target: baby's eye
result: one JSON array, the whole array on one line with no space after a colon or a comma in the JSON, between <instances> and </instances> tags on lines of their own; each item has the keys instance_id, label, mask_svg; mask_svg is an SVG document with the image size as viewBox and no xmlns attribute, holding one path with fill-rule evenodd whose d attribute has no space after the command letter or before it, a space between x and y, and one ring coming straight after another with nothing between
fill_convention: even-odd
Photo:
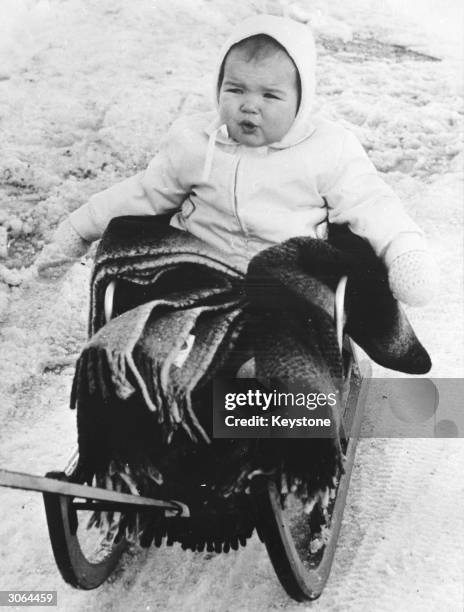
<instances>
[{"instance_id":1,"label":"baby's eye","mask_svg":"<svg viewBox=\"0 0 464 612\"><path fill-rule=\"evenodd\" d=\"M240 94L244 91L242 89L238 88L227 88L226 91L232 93Z\"/></svg>"},{"instance_id":2,"label":"baby's eye","mask_svg":"<svg viewBox=\"0 0 464 612\"><path fill-rule=\"evenodd\" d=\"M268 92L266 92L265 94L264 92L264 97L270 99L279 99L278 96L272 93Z\"/></svg>"}]
</instances>

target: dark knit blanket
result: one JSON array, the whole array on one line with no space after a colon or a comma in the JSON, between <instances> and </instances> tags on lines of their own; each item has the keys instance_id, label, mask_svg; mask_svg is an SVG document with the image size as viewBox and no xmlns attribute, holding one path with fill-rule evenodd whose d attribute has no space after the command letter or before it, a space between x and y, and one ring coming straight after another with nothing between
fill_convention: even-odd
<instances>
[{"instance_id":1,"label":"dark knit blanket","mask_svg":"<svg viewBox=\"0 0 464 612\"><path fill-rule=\"evenodd\" d=\"M301 348L305 355L312 355L302 370L296 369L293 362L286 364L276 355L269 364L270 347L266 346L268 334L257 334L257 349L264 361L257 374L289 376L298 372L304 377L322 377L320 384L324 384L328 374L333 379L341 378L342 368L334 326L334 295L339 279L344 275L348 276L345 300L346 323L345 331L375 362L384 367L411 374L426 374L431 368L430 357L416 336L403 309L390 291L386 267L366 241L355 235L344 226L330 226L328 242L305 237L297 237L261 252L251 260L245 282L248 299L253 306L256 325L265 325L275 333L279 330L283 340L290 337L292 346ZM305 345L299 331L308 328L308 314L312 338L308 336ZM316 368L312 375L305 367Z\"/></svg>"},{"instance_id":2,"label":"dark knit blanket","mask_svg":"<svg viewBox=\"0 0 464 612\"><path fill-rule=\"evenodd\" d=\"M95 456L95 446L107 446L106 438L111 431L112 405L137 399L152 413L165 441L169 443L175 430L180 426L194 442L201 438L209 443L209 437L192 409L191 396L193 391L204 386L226 359L244 324L242 275L220 259L196 238L160 222L150 223L146 218L142 225L129 216L123 223L113 222L100 243L92 276L89 330L90 339L84 348L77 364L70 405L77 408L80 454L83 459L89 454ZM116 315L104 326L104 293L109 282L116 279L118 283L114 307ZM128 408L127 421L134 419ZM137 438L132 442L138 451ZM104 463L112 458L107 454ZM124 422L118 425L124 431Z\"/></svg>"},{"instance_id":3,"label":"dark knit blanket","mask_svg":"<svg viewBox=\"0 0 464 612\"><path fill-rule=\"evenodd\" d=\"M124 471L139 492L153 494L153 485L166 484L166 475L175 480L174 460L166 461L166 456L177 451L183 462L192 452L192 445L211 440L211 382L216 375L233 374L244 359L255 356L257 379L282 391L293 380L304 380L307 390L339 393L344 372L333 319L335 286L342 275L349 276L346 300L348 333L375 361L386 367L416 374L427 372L431 365L428 355L416 337L403 311L389 291L386 270L367 243L344 229L332 228L329 243L301 236L265 250L251 260L246 278L200 241L153 218L124 217L113 221L100 244L93 273L91 293L90 338L77 364L70 405L77 408L80 467L86 478ZM215 468L211 463L211 454L201 468L210 473L214 487L227 493L245 489L250 474L263 471L276 473L287 486L295 486L303 500L332 485L343 461L338 433L339 415L332 413L335 431L330 439L294 440L265 440L255 444L248 440L215 441ZM119 279L115 305L116 317L104 325L103 298L108 281Z\"/></svg>"}]
</instances>

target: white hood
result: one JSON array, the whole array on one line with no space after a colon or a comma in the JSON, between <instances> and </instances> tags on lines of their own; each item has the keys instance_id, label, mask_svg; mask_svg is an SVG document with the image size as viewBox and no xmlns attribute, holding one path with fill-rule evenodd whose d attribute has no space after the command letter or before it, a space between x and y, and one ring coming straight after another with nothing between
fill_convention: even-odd
<instances>
[{"instance_id":1,"label":"white hood","mask_svg":"<svg viewBox=\"0 0 464 612\"><path fill-rule=\"evenodd\" d=\"M247 19L239 24L231 34L221 49L214 76L214 91L216 106L218 102L219 74L225 57L232 46L244 39L259 34L265 34L272 37L282 45L294 62L298 70L301 84L301 96L300 105L293 124L290 129L280 142L271 144L272 148L284 148L294 145L308 137L314 130L311 114L315 96L315 70L316 56L314 40L309 27L291 19L269 15L258 15ZM218 120L215 127L219 127Z\"/></svg>"}]
</instances>

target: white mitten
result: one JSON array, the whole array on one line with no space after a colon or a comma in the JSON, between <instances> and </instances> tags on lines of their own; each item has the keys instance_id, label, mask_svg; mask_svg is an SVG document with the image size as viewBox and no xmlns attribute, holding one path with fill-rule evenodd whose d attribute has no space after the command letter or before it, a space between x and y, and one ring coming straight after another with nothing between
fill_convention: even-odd
<instances>
[{"instance_id":1,"label":"white mitten","mask_svg":"<svg viewBox=\"0 0 464 612\"><path fill-rule=\"evenodd\" d=\"M76 260L84 255L90 247L90 243L82 238L66 218L57 228L52 238L52 242L44 247L35 262L39 276L48 277L57 277L61 276L74 264Z\"/></svg>"},{"instance_id":2,"label":"white mitten","mask_svg":"<svg viewBox=\"0 0 464 612\"><path fill-rule=\"evenodd\" d=\"M393 295L400 301L411 306L423 306L430 300L437 291L439 274L437 266L433 258L427 251L419 250L412 250L404 253L396 257L389 265L389 282Z\"/></svg>"}]
</instances>

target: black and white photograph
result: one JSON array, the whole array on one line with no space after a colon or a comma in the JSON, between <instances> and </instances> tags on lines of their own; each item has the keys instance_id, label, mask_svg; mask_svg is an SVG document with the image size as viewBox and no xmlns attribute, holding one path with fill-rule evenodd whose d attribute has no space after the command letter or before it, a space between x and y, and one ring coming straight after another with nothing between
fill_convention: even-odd
<instances>
[{"instance_id":1,"label":"black and white photograph","mask_svg":"<svg viewBox=\"0 0 464 612\"><path fill-rule=\"evenodd\" d=\"M1 0L0 19L0 606L13 610L45 606L68 612L240 612L296 611L458 612L464 609L464 251L464 4L455 0Z\"/></svg>"}]
</instances>

